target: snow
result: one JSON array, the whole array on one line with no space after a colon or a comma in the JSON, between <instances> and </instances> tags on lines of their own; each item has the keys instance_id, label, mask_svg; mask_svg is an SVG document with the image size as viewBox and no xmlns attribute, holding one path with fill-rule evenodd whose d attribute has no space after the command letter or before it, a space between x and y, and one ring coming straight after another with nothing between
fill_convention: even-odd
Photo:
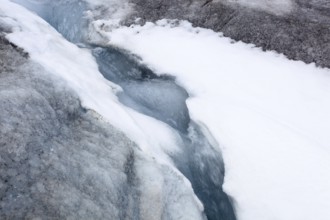
<instances>
[{"instance_id":1,"label":"snow","mask_svg":"<svg viewBox=\"0 0 330 220\"><path fill-rule=\"evenodd\" d=\"M311 219L326 220L330 218L329 204L330 198L330 134L329 100L330 92L330 71L300 62L289 61L283 56L270 51L266 53L251 45L236 43L210 30L194 28L187 22L183 22L178 26L163 20L156 24L148 23L144 26L120 27L114 21L97 20L90 26L96 30L90 34L98 33L109 39L109 44L119 46L140 56L143 62L160 74L165 73L177 76L177 82L187 89L190 94L188 105L191 117L196 121L207 126L220 145L226 166L225 191L233 197L238 219L250 220L263 219L298 220L307 220ZM164 152L177 151L176 135L167 125L125 107L118 100L116 94L121 88L105 80L98 71L96 63L89 50L79 48L68 42L44 21L20 7L5 0L0 0L0 22L13 27L13 33L7 35L8 39L26 50L30 55L32 60L42 65L46 70L63 79L79 96L85 108L92 109L104 117L104 119L123 131L138 144L145 155L155 159L158 164L164 164L166 173L172 178L177 175L185 181L182 175L177 172ZM146 193L144 199L159 208L155 215L162 213L160 200L162 187L158 187L167 184L164 173L160 174L157 169L147 163L140 165L140 172L148 174L144 180L145 188L152 186L150 190L155 190L154 195ZM202 209L196 198L192 199L190 186L187 182L183 200L188 204L178 203L176 210L183 210L187 206L196 211L185 217L192 220ZM99 16L96 12L90 12L92 20ZM102 5L105 1L98 0L94 6ZM119 18L128 12L116 14L115 18ZM149 208L147 203L143 203L145 211ZM269 1L255 1L265 2L270 8ZM174 200L171 205L177 206ZM290 1L274 1L286 3ZM179 193L172 187L175 194Z\"/></svg>"},{"instance_id":2,"label":"snow","mask_svg":"<svg viewBox=\"0 0 330 220\"><path fill-rule=\"evenodd\" d=\"M238 219L250 220L263 219L298 220L307 220L311 219L326 220L330 219L329 203L330 199L330 132L330 71L296 61L291 61L274 52L262 52L259 48L239 42L235 43L215 32L200 28L193 28L187 21L175 26L171 21L162 20L155 24L149 23L143 26L119 27L112 26L110 21L107 28L97 30L109 39L109 44L121 47L141 57L143 62L159 74L166 73L176 76L178 83L187 89L191 96L188 102L188 107L193 120L201 122L207 126L220 144L223 153L226 171L224 190L234 198Z\"/></svg>"},{"instance_id":3,"label":"snow","mask_svg":"<svg viewBox=\"0 0 330 220\"><path fill-rule=\"evenodd\" d=\"M203 207L197 198L194 194L190 184L178 170L176 169L167 155L167 153L178 151L176 142L178 138L176 133L167 125L161 122L141 114L122 105L118 100L116 94L121 88L105 79L99 71L95 60L88 49L82 49L67 41L47 23L39 17L20 6L5 0L0 0L0 24L11 27L13 31L5 36L13 43L24 49L29 55L32 61L41 65L46 71L62 79L55 83L63 83L63 79L72 90L80 96L82 107L96 111L103 119L122 131L132 140L137 143L145 158L150 158L149 166L154 166L154 169L147 169L145 164L140 164L139 176L145 176L144 182L140 184L145 185L144 189L152 190L152 184L158 183L159 189L155 188L155 193L160 194L152 199L156 199L160 196L164 204L168 204L168 200L176 200L181 202L181 206L170 205L171 207L160 207L162 210L166 208L169 216L182 215L184 210L189 210L189 215L181 216L184 219L202 219L202 215ZM162 175L164 179L154 180L147 179L158 175ZM177 189L168 194L166 191L177 186ZM147 191L143 196L150 196ZM172 210L180 206L180 210ZM145 214L150 214L147 209ZM148 204L144 204L145 210Z\"/></svg>"},{"instance_id":4,"label":"snow","mask_svg":"<svg viewBox=\"0 0 330 220\"><path fill-rule=\"evenodd\" d=\"M150 119L145 119L143 115L138 115L133 121L130 114L137 114L119 103L115 94L122 89L120 87L108 81L99 73L97 65L91 53L86 49L82 49L68 42L48 24L38 17L28 12L21 7L6 1L2 1L0 12L6 16L1 17L1 21L14 27L14 32L6 36L12 42L23 48L28 52L33 60L42 65L45 69L54 74L61 77L81 96L82 106L95 110L116 126L125 130L132 130L132 134L139 133L136 137L144 136L140 128L136 124L135 120L150 120L149 124L146 128L155 126L156 122ZM164 127L164 134L167 134L166 139L172 140L171 135ZM97 99L94 94L98 94ZM148 145L142 143L141 146ZM151 139L149 138L140 138L143 139Z\"/></svg>"}]
</instances>

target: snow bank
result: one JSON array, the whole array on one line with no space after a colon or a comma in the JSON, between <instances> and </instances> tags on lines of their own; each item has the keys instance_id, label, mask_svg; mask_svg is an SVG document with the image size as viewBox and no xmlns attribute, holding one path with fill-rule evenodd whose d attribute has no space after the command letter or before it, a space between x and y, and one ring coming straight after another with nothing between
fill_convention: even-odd
<instances>
[{"instance_id":1,"label":"snow bank","mask_svg":"<svg viewBox=\"0 0 330 220\"><path fill-rule=\"evenodd\" d=\"M183 22L178 26L166 21L161 21L156 24L148 23L144 26L119 27L107 32L102 29L97 30L109 38L109 43L127 49L140 56L143 62L160 74L165 73L177 76L178 82L186 88L191 95L188 104L192 119L206 124L222 147L226 169L225 191L235 199L238 219L251 220L261 219L306 220L312 219L325 220L330 219L330 211L328 207L330 199L330 134L330 71L302 63L288 60L284 56L271 52L264 53L259 49L240 42L236 43L212 31L199 28L192 28L189 23ZM112 29L110 23L108 29Z\"/></svg>"}]
</instances>

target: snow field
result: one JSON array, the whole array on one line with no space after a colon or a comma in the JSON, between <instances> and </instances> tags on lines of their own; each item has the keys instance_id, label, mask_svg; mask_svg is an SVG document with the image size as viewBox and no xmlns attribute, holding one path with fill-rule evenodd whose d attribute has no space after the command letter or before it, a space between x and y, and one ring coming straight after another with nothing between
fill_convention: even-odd
<instances>
[{"instance_id":1,"label":"snow field","mask_svg":"<svg viewBox=\"0 0 330 220\"><path fill-rule=\"evenodd\" d=\"M112 28L109 23L110 31L98 30L109 38L109 44L121 47L141 57L142 62L160 74L166 73L177 77L177 82L186 88L191 97L188 101L188 106L192 119L203 123L207 126L220 144L224 158L226 172L224 188L226 192L234 198L238 219L250 220L263 219L297 220L320 219L330 219L330 212L328 208L330 196L330 132L330 71L300 62L287 60L284 56L271 52L263 52L259 49L241 42L233 43L231 40L209 30L191 27L190 23L184 22L177 26L170 21L163 20L155 24L149 23L143 26L119 27Z\"/></svg>"}]
</instances>

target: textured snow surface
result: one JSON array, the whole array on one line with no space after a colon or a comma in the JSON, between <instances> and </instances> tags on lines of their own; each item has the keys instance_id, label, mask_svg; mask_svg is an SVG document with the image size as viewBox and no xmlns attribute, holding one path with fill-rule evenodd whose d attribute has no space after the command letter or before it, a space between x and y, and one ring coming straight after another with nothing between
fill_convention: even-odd
<instances>
[{"instance_id":1,"label":"textured snow surface","mask_svg":"<svg viewBox=\"0 0 330 220\"><path fill-rule=\"evenodd\" d=\"M329 204L330 198L330 116L330 71L302 63L288 60L281 55L271 52L266 53L248 44L236 43L212 31L199 28L192 28L189 23L183 22L179 25L160 20L157 24L148 23L144 26L120 27L107 32L100 29L109 39L109 43L129 50L141 57L144 63L160 74L165 73L177 76L178 82L186 88L191 97L188 101L188 106L192 118L205 124L210 130L222 147L226 171L224 188L226 192L234 198L238 219L250 220L263 219L298 220L307 220L311 219L328 220L330 216Z\"/></svg>"}]
</instances>

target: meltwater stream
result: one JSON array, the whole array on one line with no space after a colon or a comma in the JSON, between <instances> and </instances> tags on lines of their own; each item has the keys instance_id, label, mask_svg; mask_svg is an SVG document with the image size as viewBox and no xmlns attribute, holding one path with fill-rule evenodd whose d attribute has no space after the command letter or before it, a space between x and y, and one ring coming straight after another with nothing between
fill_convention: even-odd
<instances>
[{"instance_id":1,"label":"meltwater stream","mask_svg":"<svg viewBox=\"0 0 330 220\"><path fill-rule=\"evenodd\" d=\"M98 63L100 71L107 79L120 85L123 89L123 93L119 94L120 101L128 106L142 113L158 119L166 123L175 129L182 139L181 153L176 155L171 155L177 167L191 182L195 193L202 202L204 206L206 215L209 220L235 220L234 212L229 199L222 189L224 174L224 166L220 152L216 150L218 146L213 146L206 136L207 129L201 127L190 119L187 107L185 102L188 97L187 92L181 87L176 84L174 78L165 75L158 76L145 66L138 64L135 60L125 53L113 48L99 48L94 48L94 55Z\"/></svg>"},{"instance_id":2,"label":"meltwater stream","mask_svg":"<svg viewBox=\"0 0 330 220\"><path fill-rule=\"evenodd\" d=\"M234 220L236 219L230 199L222 190L225 171L221 153L215 143L207 137L211 137L206 128L200 126L190 119L186 101L188 94L184 89L175 83L175 79L168 75L163 75L159 76L155 74L148 68L140 64L134 57L123 51L110 47L104 47L97 45L88 45L96 59L100 71L105 78L121 86L124 90L118 95L120 101L127 106L132 108L139 112L162 121L172 127L180 136L182 140L181 153L171 156L177 167L190 181L195 193L204 205L206 217L210 220ZM20 0L15 0L19 3L32 10L41 16L64 36L68 40L74 43L84 43L84 30L87 29L87 21L83 17L84 12L88 6L80 0L46 1L40 1L44 4L36 1Z\"/></svg>"}]
</instances>

